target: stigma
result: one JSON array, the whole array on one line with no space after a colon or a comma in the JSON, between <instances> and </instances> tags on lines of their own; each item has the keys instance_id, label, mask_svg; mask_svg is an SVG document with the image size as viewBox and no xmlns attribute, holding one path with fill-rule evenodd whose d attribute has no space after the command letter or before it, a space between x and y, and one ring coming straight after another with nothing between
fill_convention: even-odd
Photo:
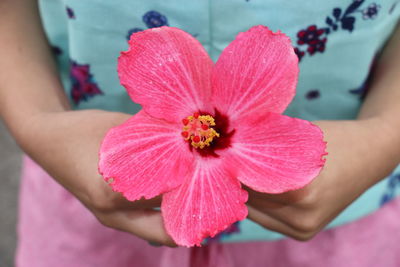
<instances>
[{"instance_id":1,"label":"stigma","mask_svg":"<svg viewBox=\"0 0 400 267\"><path fill-rule=\"evenodd\" d=\"M182 120L183 126L182 132L182 136L186 141L190 142L193 147L202 149L207 146L211 146L210 145L215 137L216 138L220 136L212 127L216 125L213 117L209 115L200 115L197 111L192 115L187 117Z\"/></svg>"}]
</instances>

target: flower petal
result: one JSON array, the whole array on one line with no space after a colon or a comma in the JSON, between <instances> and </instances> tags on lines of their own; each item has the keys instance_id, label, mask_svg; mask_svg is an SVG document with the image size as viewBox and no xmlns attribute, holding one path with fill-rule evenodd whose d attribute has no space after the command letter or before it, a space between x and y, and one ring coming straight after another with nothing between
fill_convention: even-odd
<instances>
[{"instance_id":1,"label":"flower petal","mask_svg":"<svg viewBox=\"0 0 400 267\"><path fill-rule=\"evenodd\" d=\"M244 184L259 192L272 193L281 193L303 187L319 174L323 166L325 161L322 157L325 153L326 144L323 140L323 133L318 127L307 121L273 113L266 113L266 115L251 119L247 118L239 122L232 140L232 147L227 151L225 161L230 166L236 166L238 173L238 179Z\"/></svg>"},{"instance_id":2,"label":"flower petal","mask_svg":"<svg viewBox=\"0 0 400 267\"><path fill-rule=\"evenodd\" d=\"M195 168L182 185L176 189L163 195L162 205L161 208L166 228L167 231L178 245L189 246L200 245L204 238L210 236L212 237L225 229L231 224L239 220L243 220L247 215L247 208L244 204L247 200L247 192L241 189L239 181L235 178L225 169L221 167L220 160L211 160L199 159Z\"/></svg>"},{"instance_id":3,"label":"flower petal","mask_svg":"<svg viewBox=\"0 0 400 267\"><path fill-rule=\"evenodd\" d=\"M122 193L129 200L134 201L142 197L149 199L163 193L171 190L181 185L186 174L192 170L193 166L193 156L190 152L187 144L180 135L179 127L161 120L155 119L149 116L143 111L141 111L121 125L113 128L108 132L102 143L99 155L99 171L114 190Z\"/></svg>"},{"instance_id":4,"label":"flower petal","mask_svg":"<svg viewBox=\"0 0 400 267\"><path fill-rule=\"evenodd\" d=\"M154 117L173 121L180 120L200 110L210 110L203 103L209 103L211 86L210 84L213 62L199 42L189 34L179 29L170 27L159 27L132 34L129 44L129 50L121 53L118 62L118 72L121 83L127 90L133 101L139 103L148 114Z\"/></svg>"},{"instance_id":5,"label":"flower petal","mask_svg":"<svg viewBox=\"0 0 400 267\"><path fill-rule=\"evenodd\" d=\"M263 112L268 111L278 113L282 113L295 95L295 88L297 83L298 71L298 59L291 44L290 40L287 36L280 32L274 33L264 26L254 26L246 32L240 33L234 41L224 49L214 68L212 75L213 95L213 100L218 109L223 113L229 114L233 119L248 112Z\"/></svg>"}]
</instances>

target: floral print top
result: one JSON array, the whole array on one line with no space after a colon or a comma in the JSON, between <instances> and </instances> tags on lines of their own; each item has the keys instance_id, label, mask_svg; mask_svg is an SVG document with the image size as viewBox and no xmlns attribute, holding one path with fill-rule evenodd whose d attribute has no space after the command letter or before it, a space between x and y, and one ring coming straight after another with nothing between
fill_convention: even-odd
<instances>
[{"instance_id":1,"label":"floral print top","mask_svg":"<svg viewBox=\"0 0 400 267\"><path fill-rule=\"evenodd\" d=\"M131 1L123 0L106 1L98 0L83 1L77 0L39 0L44 25L57 60L63 84L73 106L77 109L97 108L132 113L140 111L140 106L132 103L124 88L120 85L116 69L117 59L120 52L127 50L127 39L133 33L146 29L167 25L180 28L190 33L202 43L215 61L225 46L234 39L237 33L259 24L265 25L275 31L280 30L291 38L293 47L299 59L300 71L296 97L287 110L286 114L308 120L354 119L362 103L363 97L367 91L376 57L393 31L400 16L400 0L334 0L286 1L283 5L281 0L224 0L194 1L172 0L167 2L159 0L143 1L135 0ZM397 187L399 168L392 176L374 186L351 205L328 226L333 227L355 220L372 212L400 193ZM248 220L236 224L226 233L219 235L217 240L229 242L248 240L269 240L281 238L281 235L264 229Z\"/></svg>"}]
</instances>

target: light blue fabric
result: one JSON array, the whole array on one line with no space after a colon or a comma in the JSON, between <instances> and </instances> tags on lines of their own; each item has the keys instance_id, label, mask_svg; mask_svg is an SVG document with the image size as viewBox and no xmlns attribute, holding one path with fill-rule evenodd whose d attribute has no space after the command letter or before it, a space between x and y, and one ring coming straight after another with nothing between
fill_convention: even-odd
<instances>
[{"instance_id":1,"label":"light blue fabric","mask_svg":"<svg viewBox=\"0 0 400 267\"><path fill-rule=\"evenodd\" d=\"M254 25L263 24L275 31L280 30L290 36L294 46L304 52L300 65L300 74L296 96L285 114L309 120L354 119L361 105L360 93L367 78L375 55L380 51L395 27L400 14L400 4L398 0L382 0L378 1L360 0L311 0L307 1L255 0L169 1L153 0L142 1L126 0L105 1L101 0L84 1L80 0L41 0L41 10L45 27L51 44L61 50L58 60L61 76L67 94L70 95L73 82L69 73L71 62L82 65L88 64L91 76L90 83L95 85L104 93L91 96L74 107L78 109L96 108L134 113L139 110L140 106L131 102L124 89L119 83L116 68L117 58L120 52L127 49L126 38L129 32L146 29L155 23L161 22L184 30L195 36L205 47L215 62L223 49L234 39L238 32L244 31ZM372 212L379 208L388 189L388 180L386 179L371 188L366 192L335 219L328 227L333 227L355 220ZM281 235L264 229L249 220L240 223L240 232L223 236L222 241L269 240L281 238ZM324 51L311 52L306 50L318 46L307 44L301 44L299 33L313 25L325 32L318 39L320 45L324 45ZM336 29L329 25L327 16L336 23ZM348 17L354 17L354 22L342 15L349 10ZM335 15L339 13L340 8L341 20L335 22ZM148 21L150 14L156 21ZM395 173L400 173L399 167Z\"/></svg>"}]
</instances>

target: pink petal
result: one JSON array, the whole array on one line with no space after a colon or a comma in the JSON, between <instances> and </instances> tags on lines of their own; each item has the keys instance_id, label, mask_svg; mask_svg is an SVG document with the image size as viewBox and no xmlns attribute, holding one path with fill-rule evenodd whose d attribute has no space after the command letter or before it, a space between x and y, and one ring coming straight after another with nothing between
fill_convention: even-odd
<instances>
[{"instance_id":1,"label":"pink petal","mask_svg":"<svg viewBox=\"0 0 400 267\"><path fill-rule=\"evenodd\" d=\"M225 114L229 114L231 118L236 118L248 112L264 112L268 111L278 113L282 113L295 95L295 90L298 74L298 59L293 50L289 37L280 32L274 33L264 26L254 26L246 32L240 33L234 41L224 49L214 68L212 75L213 93L213 101L221 112Z\"/></svg>"},{"instance_id":2,"label":"pink petal","mask_svg":"<svg viewBox=\"0 0 400 267\"><path fill-rule=\"evenodd\" d=\"M237 170L238 179L244 184L259 192L272 193L281 193L303 187L319 174L323 166L325 161L322 157L325 153L326 144L323 140L323 134L321 130L310 122L273 113L266 113L266 115L252 118L246 118L238 123L235 134L232 141L232 146L227 152L225 161L228 166L234 166Z\"/></svg>"},{"instance_id":3,"label":"pink petal","mask_svg":"<svg viewBox=\"0 0 400 267\"><path fill-rule=\"evenodd\" d=\"M241 189L239 181L221 167L220 160L213 160L199 159L195 168L186 180L183 185L176 189L163 195L162 205L161 208L166 228L167 231L178 245L191 247L195 245L199 246L204 238L210 236L212 237L227 228L231 224L239 220L243 220L247 215L247 208L244 204L247 200L247 192Z\"/></svg>"},{"instance_id":4,"label":"pink petal","mask_svg":"<svg viewBox=\"0 0 400 267\"><path fill-rule=\"evenodd\" d=\"M174 121L180 120L200 110L210 110L202 103L209 103L211 71L213 64L207 53L198 41L189 34L179 29L170 27L153 28L133 34L129 42L129 50L121 53L118 62L118 71L121 84L126 88L133 101L139 103L148 114L154 117Z\"/></svg>"},{"instance_id":5,"label":"pink petal","mask_svg":"<svg viewBox=\"0 0 400 267\"><path fill-rule=\"evenodd\" d=\"M103 141L100 151L99 171L103 175L104 179L110 183L114 191L121 192L129 200L134 201L142 197L149 199L163 193L171 190L182 184L184 176L193 169L193 155L189 150L187 144L180 135L180 128L176 125L168 123L163 120L155 119L149 116L142 110L123 124L113 128L109 131Z\"/></svg>"}]
</instances>

